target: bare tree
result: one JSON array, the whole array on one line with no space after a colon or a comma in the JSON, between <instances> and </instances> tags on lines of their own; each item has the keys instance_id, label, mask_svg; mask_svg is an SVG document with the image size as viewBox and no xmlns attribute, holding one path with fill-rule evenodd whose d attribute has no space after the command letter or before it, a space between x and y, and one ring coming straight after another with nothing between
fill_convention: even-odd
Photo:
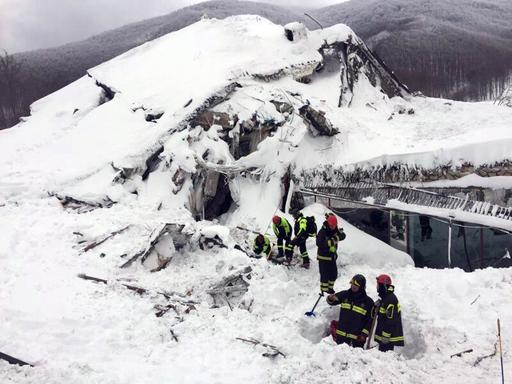
<instances>
[{"instance_id":1,"label":"bare tree","mask_svg":"<svg viewBox=\"0 0 512 384\"><path fill-rule=\"evenodd\" d=\"M21 63L16 60L13 56L8 54L8 53L5 49L2 54L0 51L0 129L14 125L17 121L23 108L23 95L21 87Z\"/></svg>"}]
</instances>

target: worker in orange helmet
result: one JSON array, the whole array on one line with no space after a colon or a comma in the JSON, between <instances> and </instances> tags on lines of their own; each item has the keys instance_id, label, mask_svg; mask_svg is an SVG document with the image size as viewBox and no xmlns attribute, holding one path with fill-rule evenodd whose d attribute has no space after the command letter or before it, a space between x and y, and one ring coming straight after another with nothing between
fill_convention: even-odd
<instances>
[{"instance_id":1,"label":"worker in orange helmet","mask_svg":"<svg viewBox=\"0 0 512 384\"><path fill-rule=\"evenodd\" d=\"M337 264L336 266L338 243L346 238L346 236L342 229L338 229L337 217L332 213L326 215L326 219L316 238L316 243L318 248L317 259L319 263L320 281L320 290L322 294L326 292L330 294L335 294L334 285L337 278Z\"/></svg>"}]
</instances>

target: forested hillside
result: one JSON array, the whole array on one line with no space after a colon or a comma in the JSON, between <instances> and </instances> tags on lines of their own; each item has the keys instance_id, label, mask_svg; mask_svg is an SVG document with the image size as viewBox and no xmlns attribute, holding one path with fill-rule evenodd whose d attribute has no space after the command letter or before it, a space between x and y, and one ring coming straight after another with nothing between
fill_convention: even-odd
<instances>
[{"instance_id":1,"label":"forested hillside","mask_svg":"<svg viewBox=\"0 0 512 384\"><path fill-rule=\"evenodd\" d=\"M354 0L311 12L325 27L342 22L347 24L370 45L411 89L421 91L428 96L453 98L463 100L476 100L495 99L502 92L512 71L512 1L506 0Z\"/></svg>"}]
</instances>

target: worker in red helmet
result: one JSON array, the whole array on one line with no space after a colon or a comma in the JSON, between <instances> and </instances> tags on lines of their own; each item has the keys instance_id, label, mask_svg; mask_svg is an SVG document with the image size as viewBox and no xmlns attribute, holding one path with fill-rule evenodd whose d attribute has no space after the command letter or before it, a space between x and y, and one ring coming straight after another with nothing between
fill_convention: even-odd
<instances>
[{"instance_id":1,"label":"worker in red helmet","mask_svg":"<svg viewBox=\"0 0 512 384\"><path fill-rule=\"evenodd\" d=\"M273 230L277 238L278 257L277 260L282 260L283 256L286 256L286 260L288 263L291 261L293 253L293 246L291 243L292 232L292 228L290 224L286 219L286 218L275 215L272 219L273 225Z\"/></svg>"},{"instance_id":2,"label":"worker in red helmet","mask_svg":"<svg viewBox=\"0 0 512 384\"><path fill-rule=\"evenodd\" d=\"M394 293L394 288L390 276L382 274L377 277L377 291L381 299L377 317L377 323L374 340L379 343L379 350L383 352L393 350L395 346L404 346L404 340L401 316L401 308L398 300ZM379 305L379 300L376 304Z\"/></svg>"},{"instance_id":3,"label":"worker in red helmet","mask_svg":"<svg viewBox=\"0 0 512 384\"><path fill-rule=\"evenodd\" d=\"M326 215L326 219L317 236L316 243L318 248L317 259L319 263L320 281L320 290L322 294L325 292L331 294L335 293L334 286L338 274L336 266L338 242L344 240L346 236L342 229L339 229L337 219L335 215L331 213Z\"/></svg>"}]
</instances>

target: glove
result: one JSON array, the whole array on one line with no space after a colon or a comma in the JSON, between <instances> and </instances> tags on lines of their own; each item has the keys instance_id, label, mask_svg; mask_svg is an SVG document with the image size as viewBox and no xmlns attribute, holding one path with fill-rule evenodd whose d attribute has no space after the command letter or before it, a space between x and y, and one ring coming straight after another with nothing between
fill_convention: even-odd
<instances>
[{"instance_id":1,"label":"glove","mask_svg":"<svg viewBox=\"0 0 512 384\"><path fill-rule=\"evenodd\" d=\"M367 338L366 335L362 334L357 337L357 341L361 343L365 343Z\"/></svg>"},{"instance_id":2,"label":"glove","mask_svg":"<svg viewBox=\"0 0 512 384\"><path fill-rule=\"evenodd\" d=\"M331 295L328 295L326 299L329 304L336 304L337 302L337 297L333 294L329 294Z\"/></svg>"}]
</instances>

